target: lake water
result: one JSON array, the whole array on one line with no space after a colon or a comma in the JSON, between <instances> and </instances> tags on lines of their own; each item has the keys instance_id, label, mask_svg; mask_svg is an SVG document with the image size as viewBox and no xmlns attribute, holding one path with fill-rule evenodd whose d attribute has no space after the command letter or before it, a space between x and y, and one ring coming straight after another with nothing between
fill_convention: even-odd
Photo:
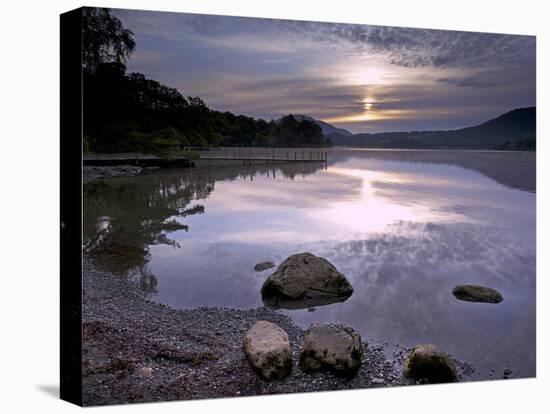
<instances>
[{"instance_id":1,"label":"lake water","mask_svg":"<svg viewBox=\"0 0 550 414\"><path fill-rule=\"evenodd\" d=\"M472 362L485 379L494 368L497 379L507 366L519 377L535 376L535 234L535 154L462 151L377 151L334 149L329 152L328 164L292 164L243 166L229 162L215 169L159 170L136 177L114 179L87 184L84 196L85 240L98 265L140 285L146 297L179 309L206 306L249 308L263 306L259 288L274 269L255 273L254 264L268 260L279 263L291 254L307 251L330 260L349 279L355 291L347 301L313 309L282 310L304 329L314 321L348 323L363 336L406 346L433 342L460 359ZM505 301L497 305L457 301L450 292L455 285L467 283L486 285L501 291Z\"/></svg>"}]
</instances>

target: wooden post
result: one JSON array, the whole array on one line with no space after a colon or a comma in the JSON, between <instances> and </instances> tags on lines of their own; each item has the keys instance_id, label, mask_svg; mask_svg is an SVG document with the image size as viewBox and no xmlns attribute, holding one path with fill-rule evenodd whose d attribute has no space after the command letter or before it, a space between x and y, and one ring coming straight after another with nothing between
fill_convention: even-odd
<instances>
[{"instance_id":1,"label":"wooden post","mask_svg":"<svg viewBox=\"0 0 550 414\"><path fill-rule=\"evenodd\" d=\"M311 150L309 155L311 156L309 157L311 161L312 159L312 152Z\"/></svg>"},{"instance_id":2,"label":"wooden post","mask_svg":"<svg viewBox=\"0 0 550 414\"><path fill-rule=\"evenodd\" d=\"M294 159L296 162L297 158L297 154L295 150L294 155Z\"/></svg>"},{"instance_id":3,"label":"wooden post","mask_svg":"<svg viewBox=\"0 0 550 414\"><path fill-rule=\"evenodd\" d=\"M301 157L301 161L302 160L306 159L304 157L304 151L302 151Z\"/></svg>"}]
</instances>

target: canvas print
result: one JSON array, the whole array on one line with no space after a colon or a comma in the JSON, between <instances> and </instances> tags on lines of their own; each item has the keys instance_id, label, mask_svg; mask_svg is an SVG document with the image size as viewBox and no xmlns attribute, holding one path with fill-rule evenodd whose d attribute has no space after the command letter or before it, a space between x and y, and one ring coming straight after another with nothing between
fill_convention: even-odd
<instances>
[{"instance_id":1,"label":"canvas print","mask_svg":"<svg viewBox=\"0 0 550 414\"><path fill-rule=\"evenodd\" d=\"M62 312L62 373L62 390L78 389L82 405L96 405L527 378L536 376L536 201L536 41L535 36L115 9L85 7L62 16L62 125L78 127L62 149L77 146L74 154L61 157L79 169L61 175L79 191L74 204L66 203L64 223L81 219L82 239L63 242L62 262L78 261L74 271L62 275Z\"/></svg>"}]
</instances>

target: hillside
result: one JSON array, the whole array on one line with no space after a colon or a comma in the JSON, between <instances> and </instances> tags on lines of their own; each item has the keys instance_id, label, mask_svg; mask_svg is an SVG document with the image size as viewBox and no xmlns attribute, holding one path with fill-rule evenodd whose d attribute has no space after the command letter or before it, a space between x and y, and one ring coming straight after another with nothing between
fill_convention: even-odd
<instances>
[{"instance_id":1,"label":"hillside","mask_svg":"<svg viewBox=\"0 0 550 414\"><path fill-rule=\"evenodd\" d=\"M309 116L300 114L291 114L297 121L308 121L313 122L320 126L323 134L326 137L336 134L342 136L349 136L354 135L347 130L342 128L338 128L324 121L315 119ZM276 123L279 119L275 121Z\"/></svg>"},{"instance_id":2,"label":"hillside","mask_svg":"<svg viewBox=\"0 0 550 414\"><path fill-rule=\"evenodd\" d=\"M337 134L331 134L330 138L335 146L352 146L380 148L455 149L491 149L514 150L536 150L536 107L515 109L481 124L456 130L440 131L423 131L379 133L371 134L367 133L344 136Z\"/></svg>"}]
</instances>

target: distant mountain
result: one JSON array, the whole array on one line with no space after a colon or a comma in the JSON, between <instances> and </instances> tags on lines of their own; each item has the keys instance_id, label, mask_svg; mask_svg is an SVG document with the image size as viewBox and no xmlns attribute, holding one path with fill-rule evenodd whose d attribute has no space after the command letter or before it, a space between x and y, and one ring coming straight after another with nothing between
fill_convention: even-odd
<instances>
[{"instance_id":1,"label":"distant mountain","mask_svg":"<svg viewBox=\"0 0 550 414\"><path fill-rule=\"evenodd\" d=\"M368 133L350 135L330 134L331 140L335 146L352 146L380 148L457 149L491 149L514 150L536 150L536 107L515 109L479 125L456 130L438 131L418 131L406 132Z\"/></svg>"},{"instance_id":2,"label":"distant mountain","mask_svg":"<svg viewBox=\"0 0 550 414\"><path fill-rule=\"evenodd\" d=\"M336 127L330 124L320 120L315 119L309 116L300 114L292 114L293 117L298 121L306 120L314 122L321 127L323 135L326 137L328 137L334 134L341 136L350 136L354 134L344 129Z\"/></svg>"}]
</instances>

